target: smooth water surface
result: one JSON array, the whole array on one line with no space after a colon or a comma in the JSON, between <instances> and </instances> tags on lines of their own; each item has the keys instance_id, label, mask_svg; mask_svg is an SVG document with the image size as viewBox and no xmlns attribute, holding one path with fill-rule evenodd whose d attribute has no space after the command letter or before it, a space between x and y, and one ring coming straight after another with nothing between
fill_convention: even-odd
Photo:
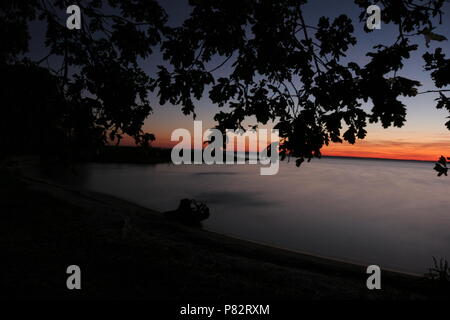
<instances>
[{"instance_id":1,"label":"smooth water surface","mask_svg":"<svg viewBox=\"0 0 450 320\"><path fill-rule=\"evenodd\" d=\"M450 258L450 177L436 177L432 163L399 161L323 158L314 160L297 168L293 162L281 164L279 174L272 176L260 176L258 165L192 165L176 166L168 164L152 165L91 164L81 167L77 177L71 181L91 190L110 194L156 210L165 211L176 208L180 199L189 198L205 201L211 209L211 216L203 225L207 229L273 245L314 254L405 271L423 273L432 265L432 256Z\"/></svg>"}]
</instances>

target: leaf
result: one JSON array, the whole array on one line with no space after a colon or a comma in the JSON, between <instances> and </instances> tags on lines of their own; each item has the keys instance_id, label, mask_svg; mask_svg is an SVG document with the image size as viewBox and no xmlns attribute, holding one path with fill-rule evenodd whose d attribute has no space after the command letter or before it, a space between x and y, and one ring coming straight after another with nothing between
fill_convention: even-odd
<instances>
[{"instance_id":1,"label":"leaf","mask_svg":"<svg viewBox=\"0 0 450 320\"><path fill-rule=\"evenodd\" d=\"M436 41L440 42L445 41L448 39L444 36L439 34L437 34L433 32L427 28L426 28L421 31L421 33L424 35L426 43L426 46L429 47L430 40L431 41Z\"/></svg>"},{"instance_id":2,"label":"leaf","mask_svg":"<svg viewBox=\"0 0 450 320\"><path fill-rule=\"evenodd\" d=\"M304 159L302 158L298 158L300 159L296 159L296 166L299 167L300 167L300 166L304 161Z\"/></svg>"},{"instance_id":3,"label":"leaf","mask_svg":"<svg viewBox=\"0 0 450 320\"><path fill-rule=\"evenodd\" d=\"M434 170L438 172L438 177L442 176L443 175L447 176L448 169L447 165L447 161L445 157L443 156L441 156L438 161L435 165Z\"/></svg>"}]
</instances>

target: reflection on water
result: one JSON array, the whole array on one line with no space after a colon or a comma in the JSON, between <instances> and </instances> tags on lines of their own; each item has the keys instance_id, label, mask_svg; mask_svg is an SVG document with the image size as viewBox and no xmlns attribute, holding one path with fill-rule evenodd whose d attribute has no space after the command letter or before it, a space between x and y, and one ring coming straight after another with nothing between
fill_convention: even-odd
<instances>
[{"instance_id":1,"label":"reflection on water","mask_svg":"<svg viewBox=\"0 0 450 320\"><path fill-rule=\"evenodd\" d=\"M75 182L89 189L114 195L148 207L163 211L174 209L181 198L193 198L207 202L212 214L204 224L208 229L291 249L309 252L315 254L382 266L399 270L422 273L432 264L432 256L450 258L450 178L437 178L432 169L432 163L325 158L313 161L297 169L293 163L281 163L279 174L272 176L261 176L257 165L201 165L177 166L165 164L156 166L140 165L93 164L82 167Z\"/></svg>"}]
</instances>

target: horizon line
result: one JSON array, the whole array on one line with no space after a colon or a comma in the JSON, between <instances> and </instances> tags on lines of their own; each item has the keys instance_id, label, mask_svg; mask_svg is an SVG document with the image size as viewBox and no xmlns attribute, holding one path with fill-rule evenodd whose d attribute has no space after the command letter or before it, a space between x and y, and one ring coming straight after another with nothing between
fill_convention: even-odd
<instances>
[{"instance_id":1,"label":"horizon line","mask_svg":"<svg viewBox=\"0 0 450 320\"><path fill-rule=\"evenodd\" d=\"M414 159L396 158L373 157L357 156L353 156L347 155L349 156L341 155L334 155L331 154L327 155L323 155L320 157L325 158L342 158L353 159L374 160L379 160L400 161L405 161L424 162L437 162L437 160ZM108 146L117 147L129 147L133 148L139 146L127 145L110 145ZM150 146L153 148L156 148L170 150L173 148L164 147L160 146ZM245 152L257 153L257 151L245 151ZM191 149L189 150L193 150L195 149ZM240 152L244 152L244 151L240 151Z\"/></svg>"}]
</instances>

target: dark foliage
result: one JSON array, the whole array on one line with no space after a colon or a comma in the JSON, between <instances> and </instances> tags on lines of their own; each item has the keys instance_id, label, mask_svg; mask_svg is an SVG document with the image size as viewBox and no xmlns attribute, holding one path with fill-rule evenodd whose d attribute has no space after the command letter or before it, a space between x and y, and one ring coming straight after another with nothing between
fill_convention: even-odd
<instances>
[{"instance_id":1,"label":"dark foliage","mask_svg":"<svg viewBox=\"0 0 450 320\"><path fill-rule=\"evenodd\" d=\"M443 0L429 1L424 6L422 1L354 1L362 8L361 20L365 20L365 10L371 3L382 6L382 22L398 24L398 38L391 46L377 45L372 52L366 54L372 59L367 65L361 66L355 62L342 62L349 48L358 42L353 35L354 27L352 21L344 14L331 21L326 17L321 17L315 27L305 24L303 8L306 1L287 0L279 1L224 0L216 1L190 1L194 11L181 27L171 30L162 47L165 57L172 67L171 71L162 65L154 86L158 87L161 103L168 102L182 105L185 114L194 113L194 99L198 99L206 89L212 101L220 106L229 106L230 112L221 111L215 117L219 128L243 128L242 122L249 117L263 124L274 120L282 138L280 149L282 156L291 155L298 158L297 164L320 154L320 149L331 142L347 141L352 144L365 137L367 122L380 122L384 128L391 126L402 127L406 119L406 107L398 98L417 95L420 82L395 75L418 46L409 39L414 35L425 34L427 41L441 41L446 39L432 32L434 20L442 17ZM444 62L439 50L434 56L425 58L438 87L449 84L443 78L448 77L448 60ZM215 68L209 66L213 57L223 56L223 63ZM362 102L369 102L373 105L370 113L362 109ZM440 107L448 102L441 92ZM218 76L215 71L223 65L228 65Z\"/></svg>"},{"instance_id":2,"label":"dark foliage","mask_svg":"<svg viewBox=\"0 0 450 320\"><path fill-rule=\"evenodd\" d=\"M2 68L28 68L32 74L51 57L58 57L61 62L57 70L47 67L47 76L41 86L53 87L61 108L46 107L52 128L61 132L65 141L78 141L88 149L111 140L119 142L124 134L133 137L138 144L146 145L156 137L142 131L143 120L152 112L148 92L156 89L161 103L180 105L185 114L195 114L195 102L206 94L215 105L228 107L214 116L219 128L243 128L243 121L247 119L263 124L274 122L281 135L281 156L296 156L298 166L306 159L321 155L320 149L331 142L354 142L365 137L367 122L380 123L384 127L402 127L406 120L406 107L400 98L418 95L419 81L396 75L418 45L412 40L424 36L426 47L432 41L446 41L445 37L435 33L436 25L441 23L443 0L372 0L354 0L362 12L360 18L363 23L366 17L365 9L372 3L381 6L383 23L392 23L398 26L398 38L390 45L377 45L368 53L369 63L361 65L347 57L348 50L357 43L354 33L354 24L348 16L341 15L334 19L321 17L314 26L305 24L304 0L216 0L190 0L191 15L180 27L166 27L167 15L156 0L143 1L135 0L87 0L80 3L83 16L81 30L68 30L65 25L65 10L72 2L60 0L41 0L19 1L7 0L0 3L0 64ZM431 71L439 94L437 108L449 108L449 99L444 93L449 83L449 63L441 49L424 55L427 70ZM45 25L48 56L33 62L22 57L28 50L29 34L28 25L34 18ZM149 58L156 48L162 52L165 62L155 75L148 75L138 62ZM8 100L2 106L5 119L15 119L11 106L18 103L23 110L30 108L29 101L35 101L35 91L22 91L28 97L15 102ZM39 130L47 130L49 124L44 121ZM210 65L220 57L224 60L218 65ZM363 103L368 103L371 109L363 110ZM24 130L28 134L34 131L32 127Z\"/></svg>"},{"instance_id":3,"label":"dark foliage","mask_svg":"<svg viewBox=\"0 0 450 320\"><path fill-rule=\"evenodd\" d=\"M450 158L447 158L447 159L443 156L441 156L439 160L435 164L434 170L438 172L438 175L439 177L443 175L447 176L448 169L447 164L447 160L450 160Z\"/></svg>"},{"instance_id":4,"label":"dark foliage","mask_svg":"<svg viewBox=\"0 0 450 320\"><path fill-rule=\"evenodd\" d=\"M434 265L433 267L429 269L429 273L425 275L429 278L429 279L438 281L447 285L449 284L450 280L450 269L448 263L448 261L441 258L438 263L436 258L434 256L433 259Z\"/></svg>"},{"instance_id":5,"label":"dark foliage","mask_svg":"<svg viewBox=\"0 0 450 320\"><path fill-rule=\"evenodd\" d=\"M161 35L166 19L166 14L156 1L108 1L90 0L79 4L82 12L82 30L69 30L66 26L66 9L73 2L58 0L53 1L43 0L17 1L7 0L0 3L0 61L2 88L2 108L1 147L8 147L5 152L18 151L10 148L22 148L34 152L20 142L24 141L42 152L43 143L57 148L63 140L74 155L80 156L79 150L89 153L108 141L119 142L124 134L133 137L138 144L146 145L154 139L154 135L142 132L143 121L152 111L148 97L150 78L138 64L138 59L145 59L151 55L154 47L161 41ZM29 23L35 19L46 29L45 42L49 54L38 61L31 61L25 57L29 49L28 43L30 39ZM49 58L62 63L56 69L47 62ZM58 132L58 138L50 139L49 129ZM47 63L47 67L39 67Z\"/></svg>"}]
</instances>

